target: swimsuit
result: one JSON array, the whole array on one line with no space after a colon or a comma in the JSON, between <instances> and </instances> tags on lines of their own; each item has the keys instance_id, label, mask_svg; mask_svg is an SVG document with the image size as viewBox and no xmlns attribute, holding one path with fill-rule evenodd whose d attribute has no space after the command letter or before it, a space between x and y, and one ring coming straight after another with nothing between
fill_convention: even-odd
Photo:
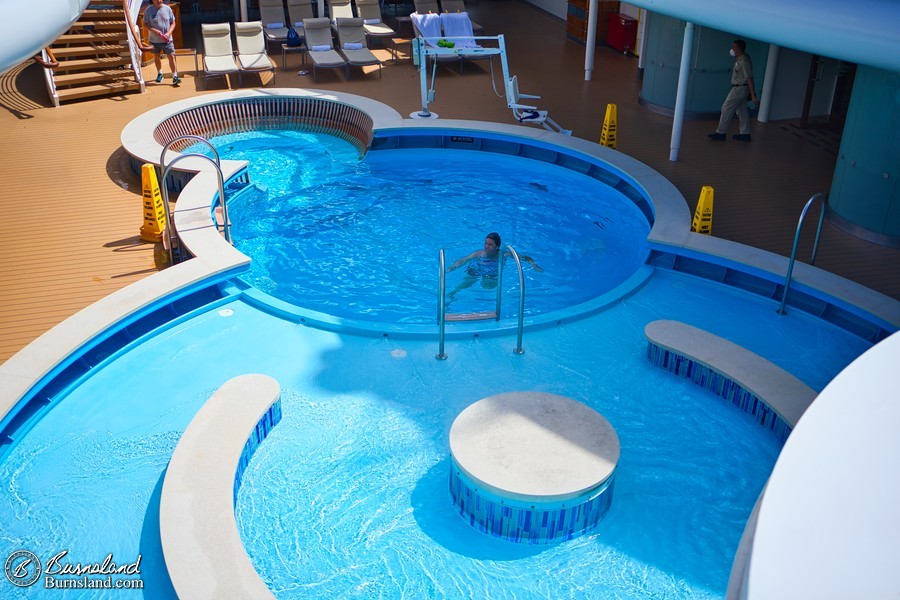
<instances>
[{"instance_id":1,"label":"swimsuit","mask_svg":"<svg viewBox=\"0 0 900 600\"><path fill-rule=\"evenodd\" d=\"M496 278L498 275L498 260L495 258L482 257L473 260L469 265L467 269L467 274L474 276Z\"/></svg>"}]
</instances>

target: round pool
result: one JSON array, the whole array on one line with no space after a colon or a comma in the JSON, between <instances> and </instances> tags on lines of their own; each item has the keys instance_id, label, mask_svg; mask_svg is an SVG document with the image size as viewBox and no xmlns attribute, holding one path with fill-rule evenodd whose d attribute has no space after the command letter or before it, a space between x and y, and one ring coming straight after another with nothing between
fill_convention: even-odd
<instances>
[{"instance_id":1,"label":"round pool","mask_svg":"<svg viewBox=\"0 0 900 600\"><path fill-rule=\"evenodd\" d=\"M242 279L258 290L297 307L339 317L379 322L418 324L434 323L438 296L439 250L444 249L448 264L482 247L486 233L496 232L521 255L531 258L540 270L523 261L526 292L525 315L539 315L585 303L617 287L644 263L647 254L646 239L650 229L647 217L623 193L596 178L550 162L499 153L442 148L396 148L370 151L360 160L358 150L348 142L326 134L272 129L223 135L211 140L223 158L248 160L251 185L228 200L235 246L253 259ZM447 291L462 287L449 304L449 312L478 312L492 309L496 300L496 279L484 276L468 286L466 268L447 274ZM504 318L515 315L519 290L515 264L507 258L503 271Z\"/></svg>"}]
</instances>

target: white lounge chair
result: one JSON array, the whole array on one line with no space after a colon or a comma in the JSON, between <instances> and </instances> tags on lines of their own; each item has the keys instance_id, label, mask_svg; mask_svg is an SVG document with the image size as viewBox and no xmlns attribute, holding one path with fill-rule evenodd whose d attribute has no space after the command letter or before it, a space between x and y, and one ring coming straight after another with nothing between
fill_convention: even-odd
<instances>
[{"instance_id":1,"label":"white lounge chair","mask_svg":"<svg viewBox=\"0 0 900 600\"><path fill-rule=\"evenodd\" d=\"M241 72L255 72L272 71L273 75L272 82L274 86L275 65L266 52L266 42L261 21L251 22L234 22L237 46L237 61Z\"/></svg>"},{"instance_id":2,"label":"white lounge chair","mask_svg":"<svg viewBox=\"0 0 900 600\"><path fill-rule=\"evenodd\" d=\"M314 82L316 78L317 68L344 68L349 79L349 66L345 57L336 51L333 46L330 20L324 17L304 20L304 26L308 56L312 62Z\"/></svg>"},{"instance_id":3,"label":"white lounge chair","mask_svg":"<svg viewBox=\"0 0 900 600\"><path fill-rule=\"evenodd\" d=\"M231 37L231 27L229 23L219 23L217 24L202 24L201 31L203 43L203 51L204 81L211 77L220 76L226 79L226 84L228 83L227 76L236 73L240 73L238 66L235 61Z\"/></svg>"},{"instance_id":4,"label":"white lounge chair","mask_svg":"<svg viewBox=\"0 0 900 600\"><path fill-rule=\"evenodd\" d=\"M514 116L519 123L541 125L544 129L565 135L571 135L572 131L563 128L548 116L548 111L544 110L538 110L536 106L528 105L520 103L520 99L524 98L531 99L539 99L540 96L519 93L517 76L512 76L506 83L506 90L508 105L512 110Z\"/></svg>"},{"instance_id":5,"label":"white lounge chair","mask_svg":"<svg viewBox=\"0 0 900 600\"><path fill-rule=\"evenodd\" d=\"M443 33L441 27L439 14L431 12L427 13L414 12L410 16L415 35L423 39L427 47L434 48L439 48L438 43L443 37ZM433 59L439 62L459 62L462 71L462 59L460 54L450 54L432 55Z\"/></svg>"},{"instance_id":6,"label":"white lounge chair","mask_svg":"<svg viewBox=\"0 0 900 600\"><path fill-rule=\"evenodd\" d=\"M381 77L382 64L378 59L368 48L366 44L366 35L363 25L363 19L359 18L345 19L340 17L337 21L337 27L339 47L338 51L346 58L349 66L370 66L377 65L379 69L379 77Z\"/></svg>"},{"instance_id":7,"label":"white lounge chair","mask_svg":"<svg viewBox=\"0 0 900 600\"><path fill-rule=\"evenodd\" d=\"M337 19L344 18L354 18L353 9L351 4L351 0L329 0L328 3L329 11L329 15L332 21L332 24L336 26Z\"/></svg>"},{"instance_id":8,"label":"white lounge chair","mask_svg":"<svg viewBox=\"0 0 900 600\"><path fill-rule=\"evenodd\" d=\"M372 37L387 37L392 38L397 36L396 31L384 23L379 0L355 0L357 16L363 20L363 26L367 36Z\"/></svg>"},{"instance_id":9,"label":"white lounge chair","mask_svg":"<svg viewBox=\"0 0 900 600\"><path fill-rule=\"evenodd\" d=\"M284 42L287 38L289 26L285 16L283 0L259 0L260 19L265 33L265 38L267 42Z\"/></svg>"}]
</instances>

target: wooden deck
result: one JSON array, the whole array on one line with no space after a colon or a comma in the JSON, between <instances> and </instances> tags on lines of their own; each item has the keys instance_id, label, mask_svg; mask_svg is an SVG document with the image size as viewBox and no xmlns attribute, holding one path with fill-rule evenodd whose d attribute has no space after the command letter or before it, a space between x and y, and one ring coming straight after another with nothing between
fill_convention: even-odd
<instances>
[{"instance_id":1,"label":"wooden deck","mask_svg":"<svg viewBox=\"0 0 900 600\"><path fill-rule=\"evenodd\" d=\"M82 307L163 267L161 248L138 240L142 216L141 182L130 170L118 137L126 122L149 109L185 97L228 89L221 80L210 80L209 89L193 74L193 57L179 57L183 84L174 89L168 76L163 84L153 84L154 67L146 68L147 93L79 102L51 109L38 65L27 63L0 77L0 173L3 178L0 205L5 226L0 241L0 361ZM753 123L753 143L711 142L705 136L716 127L714 119L686 121L679 162L668 161L671 120L639 106L637 59L600 47L593 82L583 81L583 46L566 39L564 23L516 0L490 0L473 5L471 15L489 31L505 33L512 72L519 76L521 91L543 95L540 105L578 137L598 141L607 102L618 107L618 149L652 166L679 187L693 209L703 185L715 187L713 235L788 255L801 208L812 194L829 189L836 157L835 140L798 130L789 122ZM276 53L275 86L336 89L373 98L407 114L420 108L419 77L409 61L386 62L382 77L353 68L349 82L340 71L321 70L316 84L310 76L298 76L299 55L288 54L288 69L282 69L280 52ZM900 251L867 243L826 225L816 265L900 300ZM451 67L439 68L436 100L429 108L443 117L513 122L504 100L494 94L487 64L467 64L463 73ZM798 258L808 259L815 222L811 218ZM197 39L198 24L184 25L186 45ZM259 75L246 75L243 87L259 86ZM493 78L498 91L503 91L499 67ZM387 50L375 51L385 61L391 57ZM269 86L271 74L261 75Z\"/></svg>"}]
</instances>

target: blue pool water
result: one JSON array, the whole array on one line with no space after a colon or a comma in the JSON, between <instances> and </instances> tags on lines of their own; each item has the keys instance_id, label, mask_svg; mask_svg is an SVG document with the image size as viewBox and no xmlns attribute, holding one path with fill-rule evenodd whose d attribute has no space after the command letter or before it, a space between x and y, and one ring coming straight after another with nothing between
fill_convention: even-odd
<instances>
[{"instance_id":1,"label":"blue pool water","mask_svg":"<svg viewBox=\"0 0 900 600\"><path fill-rule=\"evenodd\" d=\"M485 234L496 231L519 252L532 257L544 270L541 274L526 264L527 314L540 314L586 302L618 286L644 262L649 224L636 206L619 192L581 173L539 161L485 152L429 149L371 151L361 161L355 148L347 142L322 134L272 130L223 136L211 139L223 158L248 160L253 186L228 202L235 246L253 258L250 272L241 277L258 289L293 305L341 317L393 323L434 323L436 309L438 252L444 247L448 264L482 247ZM495 290L476 285L456 296L453 312L484 310L495 300ZM506 298L517 298L518 285L513 263L508 262L504 279ZM464 269L448 274L447 289L452 290L465 276ZM506 303L514 311L516 302Z\"/></svg>"},{"instance_id":2,"label":"blue pool water","mask_svg":"<svg viewBox=\"0 0 900 600\"><path fill-rule=\"evenodd\" d=\"M685 380L652 366L645 360L644 324L668 317L701 326L758 352L819 389L869 345L845 332L796 311L778 317L771 302L681 274L658 272L638 292L598 315L559 327L526 332L524 356L514 355L509 337L476 338L448 343L446 361L434 360L435 342L359 337L316 330L277 318L235 299L161 331L88 375L52 408L0 461L0 557L24 547L45 558L63 549L82 562L100 561L110 552L124 563L141 555L145 598L170 598L157 532L159 489L169 457L185 427L206 399L226 380L249 371L271 375L282 384L284 416L250 462L235 508L244 545L264 579L280 598L357 597L514 597L723 598L733 554L748 514L777 457L779 445L748 416ZM447 491L448 430L461 409L487 395L516 390L548 391L587 402L608 418L621 438L622 452L612 509L595 534L546 548L517 546L478 535L455 513ZM76 590L17 589L0 578L0 597L82 598ZM109 592L108 597L136 597L136 592Z\"/></svg>"}]
</instances>

